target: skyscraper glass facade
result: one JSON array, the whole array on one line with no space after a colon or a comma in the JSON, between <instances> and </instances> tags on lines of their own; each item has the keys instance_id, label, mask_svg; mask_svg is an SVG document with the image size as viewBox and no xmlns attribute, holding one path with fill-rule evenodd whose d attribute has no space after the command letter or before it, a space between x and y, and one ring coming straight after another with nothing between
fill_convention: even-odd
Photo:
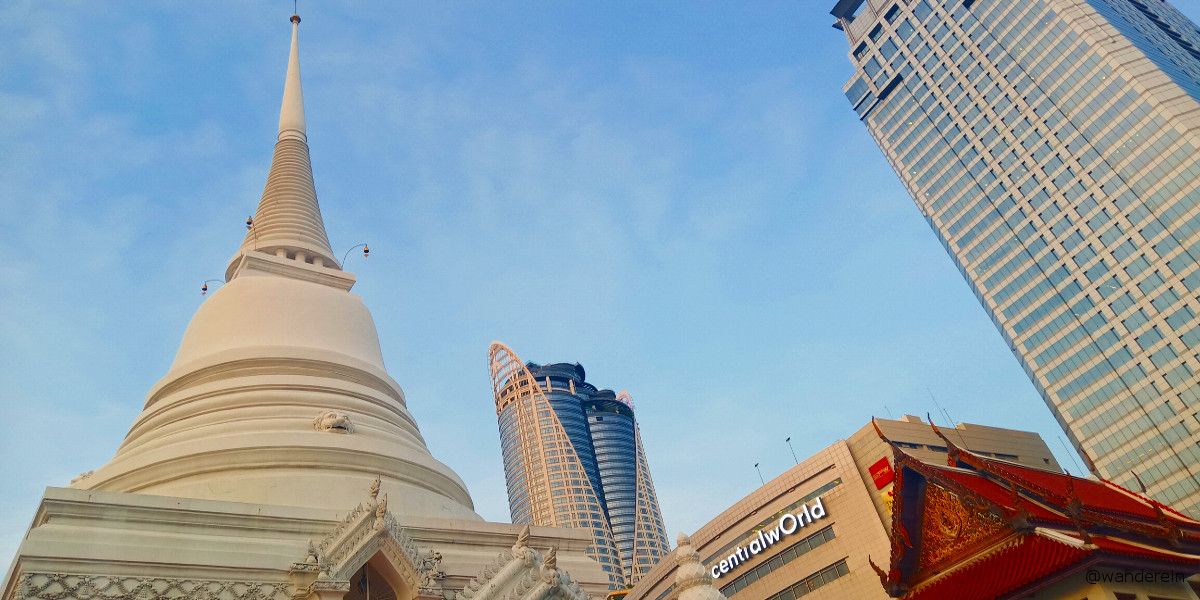
<instances>
[{"instance_id":1,"label":"skyscraper glass facade","mask_svg":"<svg viewBox=\"0 0 1200 600\"><path fill-rule=\"evenodd\" d=\"M582 365L562 363L542 365L527 362L526 367L542 389L553 411L575 450L583 470L602 509L607 511L606 500L589 420L584 408L584 402L597 392L596 388L585 381L586 374Z\"/></svg>"},{"instance_id":2,"label":"skyscraper glass facade","mask_svg":"<svg viewBox=\"0 0 1200 600\"><path fill-rule=\"evenodd\" d=\"M637 469L635 423L632 409L616 400L616 395L610 390L600 390L593 394L584 403L595 454L606 499L606 509L610 526L624 566L628 569L633 563L634 533L637 499Z\"/></svg>"},{"instance_id":3,"label":"skyscraper glass facade","mask_svg":"<svg viewBox=\"0 0 1200 600\"><path fill-rule=\"evenodd\" d=\"M589 528L595 541L588 551L609 575L614 590L634 583L669 551L666 534L628 393L619 397L610 390L598 390L586 381L582 365L561 363L545 365L523 364L507 346L494 343L489 353L511 513L514 523Z\"/></svg>"},{"instance_id":4,"label":"skyscraper glass facade","mask_svg":"<svg viewBox=\"0 0 1200 600\"><path fill-rule=\"evenodd\" d=\"M1174 8L1160 0L842 0L832 11L849 40L855 73L843 91L1074 444L1092 460L1097 474L1133 488L1135 471L1155 498L1200 517L1200 359L1200 269L1200 83L1200 31Z\"/></svg>"}]
</instances>

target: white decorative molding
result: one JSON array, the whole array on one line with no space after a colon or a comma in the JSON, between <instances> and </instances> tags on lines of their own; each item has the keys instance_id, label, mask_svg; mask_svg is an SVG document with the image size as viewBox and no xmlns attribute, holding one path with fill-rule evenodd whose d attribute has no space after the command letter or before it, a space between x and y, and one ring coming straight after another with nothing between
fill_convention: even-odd
<instances>
[{"instance_id":1,"label":"white decorative molding","mask_svg":"<svg viewBox=\"0 0 1200 600\"><path fill-rule=\"evenodd\" d=\"M456 600L589 600L589 596L568 574L557 567L557 549L551 548L543 555L527 545L530 527L526 526L519 535L516 543L511 550L500 554L460 591Z\"/></svg>"},{"instance_id":2,"label":"white decorative molding","mask_svg":"<svg viewBox=\"0 0 1200 600\"><path fill-rule=\"evenodd\" d=\"M419 577L418 590L421 596L443 596L445 592L444 585L446 574L442 567L442 553L429 549L419 550L417 560L416 569Z\"/></svg>"},{"instance_id":3,"label":"white decorative molding","mask_svg":"<svg viewBox=\"0 0 1200 600\"><path fill-rule=\"evenodd\" d=\"M339 412L330 410L322 413L312 420L314 428L318 431L341 433L352 433L352 427L349 415Z\"/></svg>"},{"instance_id":4,"label":"white decorative molding","mask_svg":"<svg viewBox=\"0 0 1200 600\"><path fill-rule=\"evenodd\" d=\"M352 288L356 281L355 275L330 267L318 266L293 259L273 256L260 251L248 250L230 264L226 274L229 281L239 276L250 275L277 275L324 285L348 291Z\"/></svg>"},{"instance_id":5,"label":"white decorative molding","mask_svg":"<svg viewBox=\"0 0 1200 600\"><path fill-rule=\"evenodd\" d=\"M307 591L316 591L316 586L325 586L331 589L340 589L343 585L348 586L353 575L376 554L382 554L408 584L415 590L429 587L431 581L439 577L441 554L430 550L421 553L391 513L387 511L387 495L380 497L380 478L370 483L367 502L360 504L335 526L331 532L317 544L310 546L306 562L311 563L314 556L318 566L319 576L308 586ZM295 563L292 570L294 578L304 571L305 563Z\"/></svg>"},{"instance_id":6,"label":"white decorative molding","mask_svg":"<svg viewBox=\"0 0 1200 600\"><path fill-rule=\"evenodd\" d=\"M374 509L369 510L365 504L360 504L352 511L324 538L317 545L322 567L326 569L343 562L348 555L359 546L363 539L369 535L374 521Z\"/></svg>"},{"instance_id":7,"label":"white decorative molding","mask_svg":"<svg viewBox=\"0 0 1200 600\"><path fill-rule=\"evenodd\" d=\"M93 574L74 574L30 572L23 574L20 582L10 600L130 600L161 599L178 600L291 600L291 585L286 582L218 581Z\"/></svg>"}]
</instances>

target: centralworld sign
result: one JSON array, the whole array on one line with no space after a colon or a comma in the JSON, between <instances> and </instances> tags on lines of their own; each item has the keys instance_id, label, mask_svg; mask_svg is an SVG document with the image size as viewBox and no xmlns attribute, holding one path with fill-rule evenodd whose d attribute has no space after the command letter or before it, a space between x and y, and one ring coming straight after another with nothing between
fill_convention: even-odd
<instances>
[{"instance_id":1,"label":"centralworld sign","mask_svg":"<svg viewBox=\"0 0 1200 600\"><path fill-rule=\"evenodd\" d=\"M786 537L795 533L816 520L826 517L826 511L821 498L817 497L811 505L802 505L802 510L794 513L784 513L775 524L774 528L769 529L765 528L758 531L757 536L746 545L736 547L730 555L711 567L710 572L714 579L719 578Z\"/></svg>"}]
</instances>

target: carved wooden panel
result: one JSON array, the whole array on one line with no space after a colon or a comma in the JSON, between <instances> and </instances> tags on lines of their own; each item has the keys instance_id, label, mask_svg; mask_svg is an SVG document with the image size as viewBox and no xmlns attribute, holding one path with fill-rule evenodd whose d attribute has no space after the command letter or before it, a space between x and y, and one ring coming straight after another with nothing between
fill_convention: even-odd
<instances>
[{"instance_id":1,"label":"carved wooden panel","mask_svg":"<svg viewBox=\"0 0 1200 600\"><path fill-rule=\"evenodd\" d=\"M1010 531L1006 522L991 512L986 504L973 496L959 495L931 481L926 487L920 537L919 572L926 573L962 559Z\"/></svg>"}]
</instances>

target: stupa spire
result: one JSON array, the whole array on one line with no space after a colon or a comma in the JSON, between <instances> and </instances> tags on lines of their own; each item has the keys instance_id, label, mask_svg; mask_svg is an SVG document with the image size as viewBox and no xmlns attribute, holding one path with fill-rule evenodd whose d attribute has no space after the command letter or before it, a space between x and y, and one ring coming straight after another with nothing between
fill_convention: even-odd
<instances>
[{"instance_id":1,"label":"stupa spire","mask_svg":"<svg viewBox=\"0 0 1200 600\"><path fill-rule=\"evenodd\" d=\"M292 33L289 57L279 123L278 139L295 136L302 140L306 140L306 131L299 60L298 41L298 26L301 20L297 13L291 16L292 28Z\"/></svg>"},{"instance_id":2,"label":"stupa spire","mask_svg":"<svg viewBox=\"0 0 1200 600\"><path fill-rule=\"evenodd\" d=\"M280 114L277 141L265 188L256 212L249 223L250 228L238 252L232 259L226 272L226 280L236 277L244 258L252 252L260 252L304 265L341 270L330 246L317 199L307 142L298 47L298 26L301 20L298 15L291 15L292 35Z\"/></svg>"},{"instance_id":3,"label":"stupa spire","mask_svg":"<svg viewBox=\"0 0 1200 600\"><path fill-rule=\"evenodd\" d=\"M113 459L74 485L96 490L345 511L360 504L362 491L372 489L372 510L445 519L478 521L465 486L452 470L432 457L406 404L403 391L386 370L375 323L361 297L350 292L356 277L340 270L330 250L315 193L303 123L297 30L300 18L293 15L289 66L281 107L280 130L263 194L248 235L227 271L228 282L200 304L183 337L170 369L148 394L144 407Z\"/></svg>"}]
</instances>

